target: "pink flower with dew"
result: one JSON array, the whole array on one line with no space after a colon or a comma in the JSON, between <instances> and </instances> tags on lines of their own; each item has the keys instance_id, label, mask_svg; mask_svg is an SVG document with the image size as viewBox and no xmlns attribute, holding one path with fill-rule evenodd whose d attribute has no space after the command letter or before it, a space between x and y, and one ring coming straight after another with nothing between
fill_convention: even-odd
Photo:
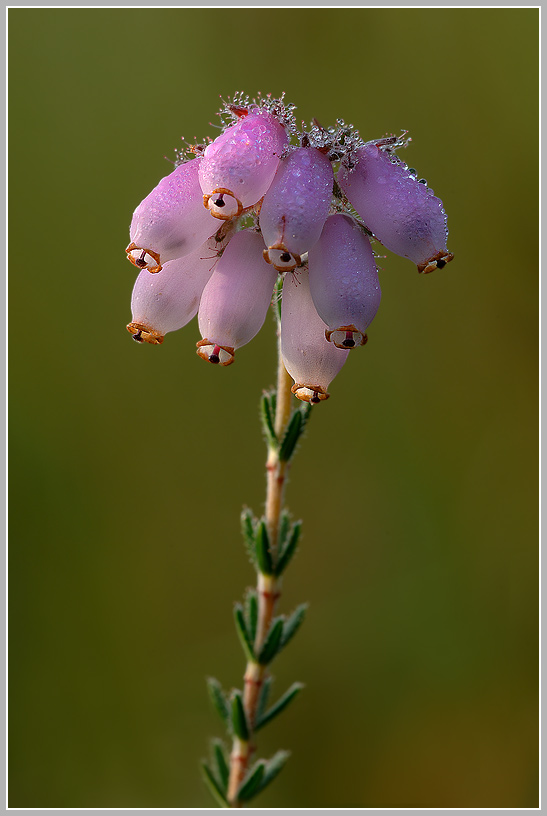
<instances>
[{"instance_id":1,"label":"pink flower with dew","mask_svg":"<svg viewBox=\"0 0 547 816\"><path fill-rule=\"evenodd\" d=\"M447 249L447 220L442 201L410 171L406 164L372 141L360 148L350 157L351 169L342 162L337 178L339 185L374 236L387 248L397 254L410 259L417 265L419 272L426 273L442 268L455 257Z\"/></svg>"},{"instance_id":2,"label":"pink flower with dew","mask_svg":"<svg viewBox=\"0 0 547 816\"><path fill-rule=\"evenodd\" d=\"M255 230L246 229L234 234L203 291L198 314L199 329L203 339L197 345L197 355L212 363L228 366L234 361L235 350L248 343L258 332L264 323L272 297L273 290L277 277L276 271L263 260L263 240Z\"/></svg>"},{"instance_id":3,"label":"pink flower with dew","mask_svg":"<svg viewBox=\"0 0 547 816\"><path fill-rule=\"evenodd\" d=\"M326 340L325 333L327 326L318 314L311 296L308 269L300 268L294 273L287 273L284 280L281 311L281 355L287 371L295 382L291 391L300 399L314 404L329 397L327 390L329 385L342 368L349 354L348 350L341 349Z\"/></svg>"},{"instance_id":4,"label":"pink flower with dew","mask_svg":"<svg viewBox=\"0 0 547 816\"><path fill-rule=\"evenodd\" d=\"M145 342L153 344L161 344L168 332L176 331L185 325L196 315L203 290L210 277L227 242L227 236L218 241L216 235L207 240L202 246L185 257L167 262L159 274L151 274L148 269L143 269L138 276L133 290L131 302L132 314L132 321L127 327L137 342Z\"/></svg>"},{"instance_id":5,"label":"pink flower with dew","mask_svg":"<svg viewBox=\"0 0 547 816\"><path fill-rule=\"evenodd\" d=\"M310 288L312 299L319 315L327 325L326 338L340 348L350 349L365 344L367 338L365 332L375 316L380 304L381 292L375 260L369 240L355 220L347 215L341 213L328 216L319 240L309 252Z\"/></svg>"},{"instance_id":6,"label":"pink flower with dew","mask_svg":"<svg viewBox=\"0 0 547 816\"><path fill-rule=\"evenodd\" d=\"M130 228L130 243L126 251L129 260L140 269L147 269L151 272L159 272L164 263L187 255L202 245L219 228L203 208L203 199L198 177L198 169L202 158L197 158L178 166L173 172L161 180L151 193L141 202L134 212Z\"/></svg>"},{"instance_id":7,"label":"pink flower with dew","mask_svg":"<svg viewBox=\"0 0 547 816\"><path fill-rule=\"evenodd\" d=\"M205 206L215 218L226 220L239 215L247 208L256 204L266 193L274 176L282 153L288 143L286 130L273 115L262 109L252 108L240 120L226 130L205 149L199 171L199 177Z\"/></svg>"},{"instance_id":8,"label":"pink flower with dew","mask_svg":"<svg viewBox=\"0 0 547 816\"><path fill-rule=\"evenodd\" d=\"M293 151L280 164L271 186L265 196L260 211L259 220L266 247L263 257L280 272L290 271L300 264L300 256L311 248L318 240L331 204L334 178L331 163L324 153L312 147L301 147Z\"/></svg>"}]
</instances>

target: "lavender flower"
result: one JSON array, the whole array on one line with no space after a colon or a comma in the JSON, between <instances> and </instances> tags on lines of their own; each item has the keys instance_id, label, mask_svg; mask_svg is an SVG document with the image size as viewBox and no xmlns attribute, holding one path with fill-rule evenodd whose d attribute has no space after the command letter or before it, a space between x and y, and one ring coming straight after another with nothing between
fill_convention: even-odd
<instances>
[{"instance_id":1,"label":"lavender flower","mask_svg":"<svg viewBox=\"0 0 547 816\"><path fill-rule=\"evenodd\" d=\"M285 130L273 115L257 107L237 110L241 120L230 127L206 148L199 168L199 177L205 205L215 217L224 220L240 215L244 209L257 203L268 189L275 174L279 160L288 140Z\"/></svg>"},{"instance_id":2,"label":"lavender flower","mask_svg":"<svg viewBox=\"0 0 547 816\"><path fill-rule=\"evenodd\" d=\"M181 328L189 322L197 313L202 293L228 240L228 236L214 235L199 248L185 257L167 262L159 274L151 274L150 270L144 268L138 276L133 290L131 304L133 321L127 326L135 341L161 345L166 334Z\"/></svg>"},{"instance_id":3,"label":"lavender flower","mask_svg":"<svg viewBox=\"0 0 547 816\"><path fill-rule=\"evenodd\" d=\"M447 249L447 221L442 202L425 183L388 149L390 140L380 140L380 142L371 142L356 151L341 165L337 179L340 186L367 226L382 244L395 253L414 261L420 273L428 273L437 268L442 268L455 257Z\"/></svg>"},{"instance_id":4,"label":"lavender flower","mask_svg":"<svg viewBox=\"0 0 547 816\"><path fill-rule=\"evenodd\" d=\"M370 242L355 220L347 215L340 213L331 216L327 219L318 243L309 252L311 296L318 313L327 326L325 333L326 338L340 348L350 349L365 344L367 338L365 332L375 316L380 304L381 293L375 261Z\"/></svg>"},{"instance_id":5,"label":"lavender flower","mask_svg":"<svg viewBox=\"0 0 547 816\"><path fill-rule=\"evenodd\" d=\"M311 272L303 269L296 274L286 276L284 282L281 315L281 355L286 369L295 382L291 391L300 399L315 405L329 397L327 389L346 361L350 351L343 350L328 342L325 336L327 326L318 314L311 296L310 287Z\"/></svg>"},{"instance_id":6,"label":"lavender flower","mask_svg":"<svg viewBox=\"0 0 547 816\"><path fill-rule=\"evenodd\" d=\"M291 271L301 263L301 256L317 242L331 205L334 178L331 164L325 154L314 148L302 147L293 151L280 165L272 184L266 194L260 210L259 223L267 248L264 252L264 257L279 272Z\"/></svg>"},{"instance_id":7,"label":"lavender flower","mask_svg":"<svg viewBox=\"0 0 547 816\"><path fill-rule=\"evenodd\" d=\"M277 276L275 271L265 263L262 254L263 243L260 235L253 230L247 229L236 234L230 242L203 291L199 308L198 319L202 339L198 344L197 354L210 362L227 366L233 362L235 350L246 344L258 333L264 322L272 297L272 292Z\"/></svg>"},{"instance_id":8,"label":"lavender flower","mask_svg":"<svg viewBox=\"0 0 547 816\"><path fill-rule=\"evenodd\" d=\"M201 159L197 158L179 166L169 175L161 180L151 193L141 202L134 212L130 228L130 243L126 250L129 260L140 269L146 268L151 272L159 272L165 262L185 256L202 245L204 241L217 231L218 226L203 208L203 200L198 175Z\"/></svg>"}]
</instances>

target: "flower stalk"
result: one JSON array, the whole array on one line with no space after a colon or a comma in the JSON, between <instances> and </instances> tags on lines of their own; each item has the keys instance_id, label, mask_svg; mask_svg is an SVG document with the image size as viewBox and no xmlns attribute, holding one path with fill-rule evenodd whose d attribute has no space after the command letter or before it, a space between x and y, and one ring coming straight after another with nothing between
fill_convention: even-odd
<instances>
[{"instance_id":1,"label":"flower stalk","mask_svg":"<svg viewBox=\"0 0 547 816\"><path fill-rule=\"evenodd\" d=\"M244 678L244 688L243 705L249 729L249 740L241 740L237 735L234 739L230 761L230 772L227 795L228 801L231 807L239 807L238 793L255 749L253 744L254 728L259 697L268 667L252 659L247 662ZM265 518L270 557L274 564L277 560L279 545L279 531L288 463L280 458L280 449L270 438L266 464L267 484L266 507ZM254 655L260 654L271 626L281 592L281 579L273 575L263 573L259 569L257 576L258 613L256 635L254 643ZM278 352L278 364L275 419L274 426L275 435L278 440L284 437L290 420L292 396L291 391L292 381L285 368L280 352ZM278 318L278 349L280 329Z\"/></svg>"},{"instance_id":2,"label":"flower stalk","mask_svg":"<svg viewBox=\"0 0 547 816\"><path fill-rule=\"evenodd\" d=\"M219 803L225 807L240 807L265 787L282 768L289 754L281 750L270 761L260 760L252 765L256 749L255 732L283 710L303 687L297 682L266 711L270 687L272 682L268 667L303 622L306 606L300 606L289 617L276 615L281 591L281 576L295 552L300 533L300 523L291 524L284 506L284 494L289 467L311 407L302 405L293 410L291 381L279 352L276 391L264 394L261 402L263 427L267 442L266 477L267 486L264 518L256 520L249 511L244 511L242 518L243 534L257 574L256 588L248 593L244 605L236 604L234 614L237 632L247 659L243 691L234 690L228 699L216 680L209 679L209 689L215 706L225 721L232 743L230 755L219 762L219 742L213 744L213 759L216 772L204 762L204 777ZM274 303L279 347L280 323L279 309Z\"/></svg>"}]
</instances>

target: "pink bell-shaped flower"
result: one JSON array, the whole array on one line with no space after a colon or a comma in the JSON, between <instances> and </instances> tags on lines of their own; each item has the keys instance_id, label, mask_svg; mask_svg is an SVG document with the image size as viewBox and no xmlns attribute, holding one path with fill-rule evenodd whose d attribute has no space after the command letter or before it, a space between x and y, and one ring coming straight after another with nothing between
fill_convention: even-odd
<instances>
[{"instance_id":1,"label":"pink bell-shaped flower","mask_svg":"<svg viewBox=\"0 0 547 816\"><path fill-rule=\"evenodd\" d=\"M340 213L327 217L320 239L309 252L310 289L314 304L322 320L327 324L326 339L340 348L350 349L365 344L367 338L365 332L375 316L380 304L381 294L376 265L370 242L359 225L348 215Z\"/></svg>"},{"instance_id":2,"label":"pink bell-shaped flower","mask_svg":"<svg viewBox=\"0 0 547 816\"><path fill-rule=\"evenodd\" d=\"M247 228L235 234L218 262L212 275L205 287L201 299L198 315L199 328L203 339L197 344L197 355L210 362L226 366L233 362L235 350L249 342L258 332L263 325L271 301L277 274L273 268L264 261L262 253L264 244L260 234Z\"/></svg>"},{"instance_id":3,"label":"pink bell-shaped flower","mask_svg":"<svg viewBox=\"0 0 547 816\"><path fill-rule=\"evenodd\" d=\"M130 228L130 243L126 251L129 260L140 269L147 269L151 272L159 272L164 263L182 257L199 248L217 229L203 208L203 198L198 177L198 169L202 158L196 158L178 166L172 173L162 179L154 189L139 205L134 212Z\"/></svg>"},{"instance_id":4,"label":"pink bell-shaped flower","mask_svg":"<svg viewBox=\"0 0 547 816\"><path fill-rule=\"evenodd\" d=\"M281 310L281 354L286 369L295 382L291 390L299 399L315 404L330 397L327 391L329 385L346 361L349 351L338 348L326 340L325 333L327 327L317 312L311 296L308 269L300 268L294 273L287 273L284 280Z\"/></svg>"},{"instance_id":5,"label":"pink bell-shaped flower","mask_svg":"<svg viewBox=\"0 0 547 816\"><path fill-rule=\"evenodd\" d=\"M311 248L318 240L330 207L334 181L331 163L326 156L316 148L302 147L293 151L280 164L271 186L265 196L260 211L260 225L266 246L263 257L280 272L290 271L300 264L300 256Z\"/></svg>"},{"instance_id":6,"label":"pink bell-shaped flower","mask_svg":"<svg viewBox=\"0 0 547 816\"><path fill-rule=\"evenodd\" d=\"M447 219L442 203L424 183L419 182L403 162L380 147L375 143L371 142L358 149L351 157L352 170L342 163L337 178L340 187L373 234L388 249L415 262L420 273L427 273L444 266L455 257L447 249Z\"/></svg>"},{"instance_id":7,"label":"pink bell-shaped flower","mask_svg":"<svg viewBox=\"0 0 547 816\"><path fill-rule=\"evenodd\" d=\"M204 152L199 171L203 202L213 216L225 220L241 214L244 209L257 203L267 191L275 174L281 154L289 141L285 129L273 115L260 108L253 108L206 147Z\"/></svg>"},{"instance_id":8,"label":"pink bell-shaped flower","mask_svg":"<svg viewBox=\"0 0 547 816\"><path fill-rule=\"evenodd\" d=\"M148 269L143 269L137 277L131 298L132 322L126 326L137 342L147 342L153 344L162 344L166 333L181 329L196 315L203 290L213 271L228 238L218 241L214 235L198 249L186 256L166 263L159 274L151 274Z\"/></svg>"}]
</instances>

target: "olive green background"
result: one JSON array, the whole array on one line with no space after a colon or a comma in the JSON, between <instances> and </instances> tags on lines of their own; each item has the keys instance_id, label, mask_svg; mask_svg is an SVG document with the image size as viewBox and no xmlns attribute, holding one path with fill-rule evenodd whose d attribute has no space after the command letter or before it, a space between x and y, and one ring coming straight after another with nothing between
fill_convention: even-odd
<instances>
[{"instance_id":1,"label":"olive green background","mask_svg":"<svg viewBox=\"0 0 547 816\"><path fill-rule=\"evenodd\" d=\"M331 387L332 399L314 409L310 429L293 466L287 504L305 523L302 547L284 582L283 612L307 600L310 614L300 634L274 666L278 694L296 679L308 687L291 709L260 734L261 753L290 748L292 759L275 784L255 801L259 807L536 807L538 803L537 379L538 289L538 11L533 9L225 9L11 9L9 15L10 320L9 799L10 807L211 807L197 764L221 726L209 704L203 679L212 673L228 688L241 684L244 661L232 623L232 603L254 579L238 534L241 505L262 510L264 451L257 412L259 394L275 380L275 332L271 319L230 369L208 366L195 355L196 320L157 347L135 345L125 329L135 271L124 258L131 212L164 174L181 139L212 135L219 94L285 92L301 119L329 124L341 116L369 139L408 128L413 141L403 156L444 200L455 261L438 273L420 277L411 263L379 248L383 301L365 349L356 350Z\"/></svg>"}]
</instances>

